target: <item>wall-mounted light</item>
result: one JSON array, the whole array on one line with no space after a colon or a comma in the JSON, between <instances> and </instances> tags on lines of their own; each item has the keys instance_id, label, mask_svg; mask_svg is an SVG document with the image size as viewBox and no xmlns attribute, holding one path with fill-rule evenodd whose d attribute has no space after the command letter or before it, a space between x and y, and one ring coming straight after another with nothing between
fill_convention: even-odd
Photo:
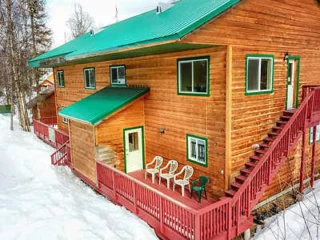
<instances>
[{"instance_id":1,"label":"wall-mounted light","mask_svg":"<svg viewBox=\"0 0 320 240\"><path fill-rule=\"evenodd\" d=\"M290 56L291 55L287 52L284 53L284 58L283 59L284 61L288 61L288 60Z\"/></svg>"},{"instance_id":2,"label":"wall-mounted light","mask_svg":"<svg viewBox=\"0 0 320 240\"><path fill-rule=\"evenodd\" d=\"M160 127L160 134L164 134L165 133L165 129L162 127Z\"/></svg>"}]
</instances>

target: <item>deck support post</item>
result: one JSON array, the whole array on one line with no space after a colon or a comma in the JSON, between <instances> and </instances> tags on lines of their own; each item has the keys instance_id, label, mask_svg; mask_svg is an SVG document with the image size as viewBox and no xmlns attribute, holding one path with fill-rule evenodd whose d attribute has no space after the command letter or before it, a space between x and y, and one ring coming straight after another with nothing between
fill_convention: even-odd
<instances>
[{"instance_id":1,"label":"deck support post","mask_svg":"<svg viewBox=\"0 0 320 240\"><path fill-rule=\"evenodd\" d=\"M305 134L306 136L305 130L305 126L303 129L302 141L301 158L300 175L300 182L299 191L302 195L303 194L304 184L304 179L305 163Z\"/></svg>"},{"instance_id":2,"label":"deck support post","mask_svg":"<svg viewBox=\"0 0 320 240\"><path fill-rule=\"evenodd\" d=\"M251 232L250 228L248 229L244 232L244 240L249 240L251 237Z\"/></svg>"},{"instance_id":3,"label":"deck support post","mask_svg":"<svg viewBox=\"0 0 320 240\"><path fill-rule=\"evenodd\" d=\"M315 187L314 186L314 174L315 164L316 144L316 136L317 126L314 126L313 129L313 136L312 153L311 170L311 188Z\"/></svg>"}]
</instances>

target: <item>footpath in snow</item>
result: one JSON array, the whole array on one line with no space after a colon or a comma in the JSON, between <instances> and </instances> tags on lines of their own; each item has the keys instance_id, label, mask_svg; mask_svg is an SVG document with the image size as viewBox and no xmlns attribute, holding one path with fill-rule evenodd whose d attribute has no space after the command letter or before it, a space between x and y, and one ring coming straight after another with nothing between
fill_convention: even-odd
<instances>
[{"instance_id":1,"label":"footpath in snow","mask_svg":"<svg viewBox=\"0 0 320 240\"><path fill-rule=\"evenodd\" d=\"M0 240L11 240L15 239L24 240L51 240L55 239L80 240L110 239L147 240L158 239L153 230L144 222L124 208L115 205L102 196L97 194L72 174L68 167L54 167L50 165L50 156L55 150L38 139L34 134L21 131L16 121L14 133L9 130L10 117L0 115Z\"/></svg>"}]
</instances>

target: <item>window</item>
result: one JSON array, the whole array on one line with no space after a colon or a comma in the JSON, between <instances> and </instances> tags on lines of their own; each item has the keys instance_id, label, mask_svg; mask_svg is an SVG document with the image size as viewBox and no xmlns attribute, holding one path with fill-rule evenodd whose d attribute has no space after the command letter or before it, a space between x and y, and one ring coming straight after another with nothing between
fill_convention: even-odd
<instances>
[{"instance_id":1,"label":"window","mask_svg":"<svg viewBox=\"0 0 320 240\"><path fill-rule=\"evenodd\" d=\"M68 119L64 117L63 116L62 121L63 123L68 124Z\"/></svg>"},{"instance_id":2,"label":"window","mask_svg":"<svg viewBox=\"0 0 320 240\"><path fill-rule=\"evenodd\" d=\"M316 142L319 142L320 140L320 125L317 125L316 132ZM310 141L309 139L310 144L313 144L313 127L311 127L310 130Z\"/></svg>"},{"instance_id":3,"label":"window","mask_svg":"<svg viewBox=\"0 0 320 240\"><path fill-rule=\"evenodd\" d=\"M207 139L205 138L195 136L187 134L187 156L189 161L194 162L201 165L206 166L208 165L207 160Z\"/></svg>"},{"instance_id":4,"label":"window","mask_svg":"<svg viewBox=\"0 0 320 240\"><path fill-rule=\"evenodd\" d=\"M64 71L57 71L58 86L60 88L61 88L65 87L64 76Z\"/></svg>"},{"instance_id":5,"label":"window","mask_svg":"<svg viewBox=\"0 0 320 240\"><path fill-rule=\"evenodd\" d=\"M274 57L270 55L247 55L246 60L246 95L256 94L269 93L273 92L273 85L274 63Z\"/></svg>"},{"instance_id":6,"label":"window","mask_svg":"<svg viewBox=\"0 0 320 240\"><path fill-rule=\"evenodd\" d=\"M96 88L95 79L95 69L93 68L88 68L84 69L84 80L85 88L88 89L94 89Z\"/></svg>"},{"instance_id":7,"label":"window","mask_svg":"<svg viewBox=\"0 0 320 240\"><path fill-rule=\"evenodd\" d=\"M125 85L126 83L126 70L124 65L120 65L122 66L111 66L110 69L110 73L111 85Z\"/></svg>"},{"instance_id":8,"label":"window","mask_svg":"<svg viewBox=\"0 0 320 240\"><path fill-rule=\"evenodd\" d=\"M138 132L133 132L135 133L130 133L129 136L129 152L133 152L134 151L139 150L138 134Z\"/></svg>"},{"instance_id":9,"label":"window","mask_svg":"<svg viewBox=\"0 0 320 240\"><path fill-rule=\"evenodd\" d=\"M198 95L209 96L209 57L201 57L203 58L187 59L182 59L178 60L178 94L193 95Z\"/></svg>"}]
</instances>

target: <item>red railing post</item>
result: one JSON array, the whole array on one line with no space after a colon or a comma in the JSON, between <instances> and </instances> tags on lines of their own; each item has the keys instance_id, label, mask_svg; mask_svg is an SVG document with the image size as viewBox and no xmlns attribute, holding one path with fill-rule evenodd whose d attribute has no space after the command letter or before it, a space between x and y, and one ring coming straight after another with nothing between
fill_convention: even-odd
<instances>
[{"instance_id":1,"label":"red railing post","mask_svg":"<svg viewBox=\"0 0 320 240\"><path fill-rule=\"evenodd\" d=\"M200 214L198 213L196 214L195 215L195 220L194 235L194 239L196 240L200 240L201 238L201 234L200 219Z\"/></svg>"},{"instance_id":2,"label":"red railing post","mask_svg":"<svg viewBox=\"0 0 320 240\"><path fill-rule=\"evenodd\" d=\"M315 164L316 144L316 138L317 126L314 126L313 129L313 138L312 149L312 153L311 170L311 188L315 187L314 186L314 174Z\"/></svg>"},{"instance_id":3,"label":"red railing post","mask_svg":"<svg viewBox=\"0 0 320 240\"><path fill-rule=\"evenodd\" d=\"M160 231L163 235L164 231L164 212L163 203L163 199L164 198L160 197L159 202L159 215L160 227Z\"/></svg>"},{"instance_id":4,"label":"red railing post","mask_svg":"<svg viewBox=\"0 0 320 240\"><path fill-rule=\"evenodd\" d=\"M113 189L113 194L114 194L113 198L116 200L117 199L116 195L117 197L116 188L115 177L115 173L116 172L112 171L112 189L113 187L112 191Z\"/></svg>"}]
</instances>

